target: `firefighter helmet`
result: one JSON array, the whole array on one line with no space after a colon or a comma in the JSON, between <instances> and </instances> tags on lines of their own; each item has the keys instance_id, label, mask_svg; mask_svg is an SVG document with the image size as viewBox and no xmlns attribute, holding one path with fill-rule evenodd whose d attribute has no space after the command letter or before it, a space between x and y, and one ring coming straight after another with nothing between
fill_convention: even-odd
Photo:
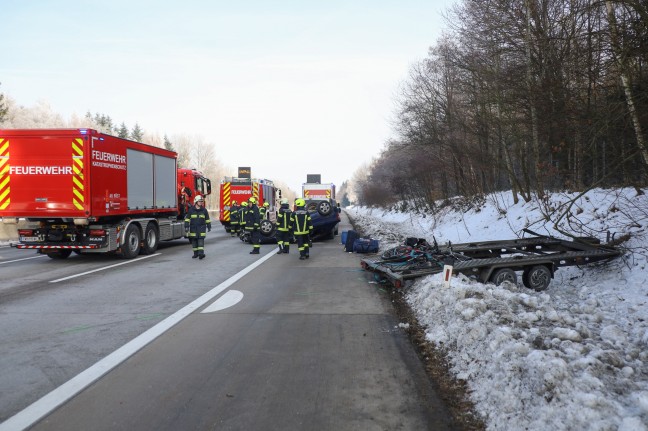
<instances>
[{"instance_id":1,"label":"firefighter helmet","mask_svg":"<svg viewBox=\"0 0 648 431\"><path fill-rule=\"evenodd\" d=\"M299 199L296 199L295 204L296 206L301 207L305 206L305 200L301 198L297 198Z\"/></svg>"},{"instance_id":2,"label":"firefighter helmet","mask_svg":"<svg viewBox=\"0 0 648 431\"><path fill-rule=\"evenodd\" d=\"M271 205L267 202L264 202L263 205L263 207L267 207L266 208L270 206Z\"/></svg>"},{"instance_id":3,"label":"firefighter helmet","mask_svg":"<svg viewBox=\"0 0 648 431\"><path fill-rule=\"evenodd\" d=\"M244 200L241 204L241 206L246 207L248 206L248 203L245 201Z\"/></svg>"},{"instance_id":4,"label":"firefighter helmet","mask_svg":"<svg viewBox=\"0 0 648 431\"><path fill-rule=\"evenodd\" d=\"M237 201L235 200L233 200L231 204L232 205L237 205Z\"/></svg>"},{"instance_id":5,"label":"firefighter helmet","mask_svg":"<svg viewBox=\"0 0 648 431\"><path fill-rule=\"evenodd\" d=\"M249 203L254 204L256 204L257 200L255 197L250 197L249 199Z\"/></svg>"},{"instance_id":6,"label":"firefighter helmet","mask_svg":"<svg viewBox=\"0 0 648 431\"><path fill-rule=\"evenodd\" d=\"M289 202L290 201L286 198L282 198L280 201L280 204L285 205L283 204L288 204Z\"/></svg>"},{"instance_id":7,"label":"firefighter helmet","mask_svg":"<svg viewBox=\"0 0 648 431\"><path fill-rule=\"evenodd\" d=\"M194 204L195 204L199 202L204 202L204 200L202 196L200 195L196 195L194 199Z\"/></svg>"}]
</instances>

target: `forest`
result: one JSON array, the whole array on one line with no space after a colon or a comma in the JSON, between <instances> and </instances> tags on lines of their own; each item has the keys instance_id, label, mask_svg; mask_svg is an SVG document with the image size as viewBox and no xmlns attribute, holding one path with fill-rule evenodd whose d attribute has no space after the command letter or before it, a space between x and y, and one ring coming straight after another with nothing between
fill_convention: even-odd
<instances>
[{"instance_id":1,"label":"forest","mask_svg":"<svg viewBox=\"0 0 648 431\"><path fill-rule=\"evenodd\" d=\"M411 66L408 75L402 82L395 101L393 136L369 165L360 168L339 190L342 202L371 206L399 206L403 209L434 210L437 204L456 196L477 197L500 191L511 191L515 202L544 197L554 191L585 191L592 188L645 187L648 179L648 3L644 0L459 0L445 15L447 27L442 37L429 47L427 54ZM199 168L214 179L233 174L233 169L225 166L215 157L213 146L200 136L160 136L144 132L137 123L131 128L113 121L108 115L97 113L64 121L44 103L26 109L0 93L0 127L92 127L105 132L178 151L179 165Z\"/></svg>"},{"instance_id":2,"label":"forest","mask_svg":"<svg viewBox=\"0 0 648 431\"><path fill-rule=\"evenodd\" d=\"M434 209L435 203L456 196L473 197L510 189L516 202L520 199L526 201L560 190L580 191L598 187L645 186L648 174L648 143L645 138L648 124L648 4L644 0L463 0L446 14L448 30L429 50L426 57L413 65L399 92L394 123L397 138L389 140L364 174L353 177L358 204L390 207L397 203L418 209Z\"/></svg>"}]
</instances>

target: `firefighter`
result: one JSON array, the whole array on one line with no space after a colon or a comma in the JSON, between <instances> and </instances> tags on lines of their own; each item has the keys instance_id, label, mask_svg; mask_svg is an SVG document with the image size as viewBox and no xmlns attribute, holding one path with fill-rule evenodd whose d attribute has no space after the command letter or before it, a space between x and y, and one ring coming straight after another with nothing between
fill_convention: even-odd
<instances>
[{"instance_id":1,"label":"firefighter","mask_svg":"<svg viewBox=\"0 0 648 431\"><path fill-rule=\"evenodd\" d=\"M240 223L240 207L238 205L237 201L233 200L230 206L230 232L232 237L239 235Z\"/></svg>"},{"instance_id":2,"label":"firefighter","mask_svg":"<svg viewBox=\"0 0 648 431\"><path fill-rule=\"evenodd\" d=\"M240 206L239 213L239 237L242 241L243 240L243 236L245 233L245 213L247 210L248 205L247 201L242 201Z\"/></svg>"},{"instance_id":3,"label":"firefighter","mask_svg":"<svg viewBox=\"0 0 648 431\"><path fill-rule=\"evenodd\" d=\"M184 222L185 232L191 241L193 252L192 258L205 259L204 246L204 242L206 235L206 231L211 231L211 223L209 214L206 208L204 208L204 198L200 195L196 195L194 199L194 205L189 208Z\"/></svg>"},{"instance_id":4,"label":"firefighter","mask_svg":"<svg viewBox=\"0 0 648 431\"><path fill-rule=\"evenodd\" d=\"M297 241L298 249L300 253L299 260L309 259L310 235L313 231L313 227L311 218L308 212L305 208L305 200L299 197L295 202L296 209L291 216L291 222L293 233Z\"/></svg>"},{"instance_id":5,"label":"firefighter","mask_svg":"<svg viewBox=\"0 0 648 431\"><path fill-rule=\"evenodd\" d=\"M282 198L280 202L280 208L277 214L277 241L279 250L276 254L289 253L290 242L292 235L292 228L291 221L292 211L289 206L289 202L287 198Z\"/></svg>"},{"instance_id":6,"label":"firefighter","mask_svg":"<svg viewBox=\"0 0 648 431\"><path fill-rule=\"evenodd\" d=\"M260 231L259 233L260 221L259 209L256 204L258 200L254 197L250 197L248 201L248 205L247 209L244 213L245 227L245 231L250 234L250 238L253 245L253 248L250 254L260 254Z\"/></svg>"},{"instance_id":7,"label":"firefighter","mask_svg":"<svg viewBox=\"0 0 648 431\"><path fill-rule=\"evenodd\" d=\"M184 218L186 215L191 204L191 200L192 192L190 189L183 185L179 192L180 214L180 218Z\"/></svg>"},{"instance_id":8,"label":"firefighter","mask_svg":"<svg viewBox=\"0 0 648 431\"><path fill-rule=\"evenodd\" d=\"M264 202L262 206L262 207L259 208L260 218L260 220L263 220L268 218L269 217L268 214L269 204L268 202Z\"/></svg>"}]
</instances>

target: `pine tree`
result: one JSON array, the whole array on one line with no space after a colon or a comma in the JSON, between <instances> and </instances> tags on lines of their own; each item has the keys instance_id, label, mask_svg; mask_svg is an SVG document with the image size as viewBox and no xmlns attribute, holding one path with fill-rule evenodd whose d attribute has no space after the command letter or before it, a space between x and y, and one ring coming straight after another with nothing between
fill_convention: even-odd
<instances>
[{"instance_id":1,"label":"pine tree","mask_svg":"<svg viewBox=\"0 0 648 431\"><path fill-rule=\"evenodd\" d=\"M125 123L123 121L117 131L117 136L124 139L129 139L130 136L129 131Z\"/></svg>"},{"instance_id":2,"label":"pine tree","mask_svg":"<svg viewBox=\"0 0 648 431\"><path fill-rule=\"evenodd\" d=\"M136 123L131 132L131 139L134 141L141 142L143 138L143 131L138 124L139 123Z\"/></svg>"},{"instance_id":3,"label":"pine tree","mask_svg":"<svg viewBox=\"0 0 648 431\"><path fill-rule=\"evenodd\" d=\"M113 134L115 129L111 117L107 115L102 115L103 126L106 134Z\"/></svg>"},{"instance_id":4,"label":"pine tree","mask_svg":"<svg viewBox=\"0 0 648 431\"><path fill-rule=\"evenodd\" d=\"M166 134L164 136L164 148L171 151L175 151L174 148L173 144L168 138Z\"/></svg>"}]
</instances>

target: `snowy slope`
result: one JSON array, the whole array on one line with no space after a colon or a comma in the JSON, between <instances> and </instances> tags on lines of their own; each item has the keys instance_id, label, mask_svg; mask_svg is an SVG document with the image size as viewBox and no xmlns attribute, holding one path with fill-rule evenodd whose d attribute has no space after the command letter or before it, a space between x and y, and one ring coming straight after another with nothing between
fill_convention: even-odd
<instances>
[{"instance_id":1,"label":"snowy slope","mask_svg":"<svg viewBox=\"0 0 648 431\"><path fill-rule=\"evenodd\" d=\"M357 207L346 209L358 230L381 240L381 250L400 244L406 236L436 238L439 244L517 238L525 227L540 233L563 237L554 227L583 236L595 236L605 241L607 230L617 235L632 234L624 257L607 264L583 268L573 267L560 268L548 289L543 292L529 290L520 284L486 285L461 276L453 278L450 289L444 289L440 274L429 276L405 287L407 300L425 329L427 339L446 351L456 377L468 382L472 400L490 430L648 430L648 273L647 269L648 243L645 227L648 223L648 197L631 188L616 191L596 190L578 198L575 205L565 206L577 194L556 194L540 202L513 204L510 193L491 195L484 202L458 211L446 209L436 214L423 215Z\"/></svg>"}]
</instances>

